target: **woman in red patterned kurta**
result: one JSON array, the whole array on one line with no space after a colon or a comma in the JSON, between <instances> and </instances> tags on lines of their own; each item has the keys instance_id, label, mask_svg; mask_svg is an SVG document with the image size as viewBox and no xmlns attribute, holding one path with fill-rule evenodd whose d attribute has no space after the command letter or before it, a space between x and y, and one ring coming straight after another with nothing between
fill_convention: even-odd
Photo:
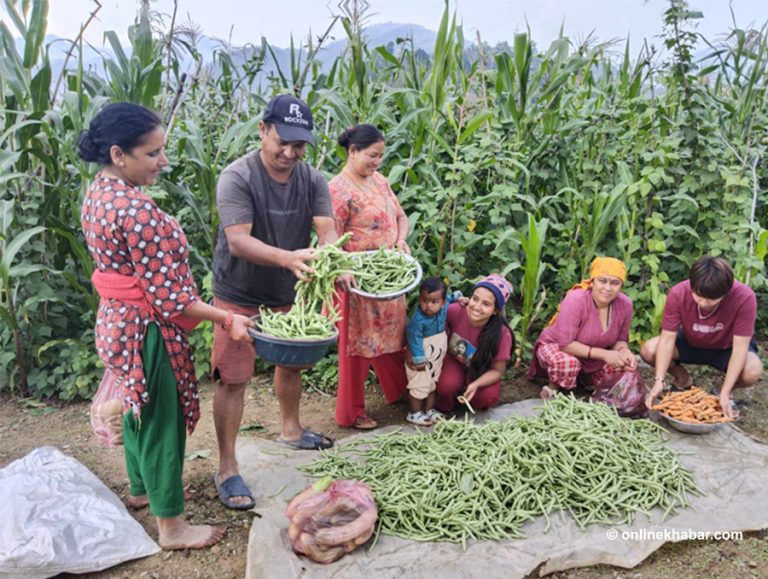
<instances>
[{"instance_id":1,"label":"woman in red patterned kurta","mask_svg":"<svg viewBox=\"0 0 768 579\"><path fill-rule=\"evenodd\" d=\"M399 399L405 391L407 383L403 354L406 313L405 296L389 301L367 299L348 292L342 292L342 319L339 324L339 379L335 421L341 426L368 429L376 427L376 422L366 414L364 400L364 383L372 364L388 402L392 403ZM342 172L330 181L329 185L338 235L351 232L353 237L343 248L348 251L376 250L382 247L395 248L401 251L410 252L405 240L408 232L408 220L387 181L377 170L383 156L385 144L382 133L371 125L362 124L345 130L337 141L348 151L347 162Z\"/></svg>"},{"instance_id":2,"label":"woman in red patterned kurta","mask_svg":"<svg viewBox=\"0 0 768 579\"><path fill-rule=\"evenodd\" d=\"M96 325L96 346L101 359L122 384L124 405L123 436L127 469L131 483L130 506L139 507L148 504L157 519L160 545L165 549L201 548L213 545L223 537L224 530L218 527L189 525L184 518L183 486L181 477L186 431L192 432L200 414L193 359L186 333L201 320L211 320L229 328L233 339L248 339L247 328L252 325L249 319L201 302L189 267L187 241L176 220L165 214L139 187L152 184L168 161L164 153L165 134L159 118L148 109L129 103L116 103L103 108L80 138L77 151L84 160L104 165L86 193L80 216L86 243L96 265L92 280L101 298Z\"/></svg>"}]
</instances>

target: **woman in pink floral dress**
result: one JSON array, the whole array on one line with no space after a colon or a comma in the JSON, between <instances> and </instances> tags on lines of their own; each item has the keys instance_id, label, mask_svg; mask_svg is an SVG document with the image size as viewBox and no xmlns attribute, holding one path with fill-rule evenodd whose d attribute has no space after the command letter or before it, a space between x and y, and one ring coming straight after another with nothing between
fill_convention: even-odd
<instances>
[{"instance_id":1,"label":"woman in pink floral dress","mask_svg":"<svg viewBox=\"0 0 768 579\"><path fill-rule=\"evenodd\" d=\"M91 279L101 299L96 322L96 346L100 357L122 387L123 417L123 442L127 472L131 483L129 505L137 508L148 505L156 520L162 549L206 548L220 541L225 531L217 526L191 525L185 520L182 475L186 434L192 432L200 415L195 373L187 332L202 320L215 321L229 330L232 339L249 340L247 329L253 323L246 317L208 305L199 299L188 261L187 239L176 221L161 210L140 188L154 183L168 161L164 153L165 135L160 119L148 109L129 103L115 103L103 108L80 137L77 150L82 159L103 165L84 197L81 220L85 241L96 265Z\"/></svg>"},{"instance_id":2,"label":"woman in pink floral dress","mask_svg":"<svg viewBox=\"0 0 768 579\"><path fill-rule=\"evenodd\" d=\"M405 296L388 301L366 299L349 292L342 292L342 319L339 324L339 375L336 420L340 426L367 429L375 428L378 424L366 414L364 398L364 383L372 364L388 403L394 403L404 394L407 383L403 355L406 314ZM374 250L384 247L410 252L406 243L408 220L385 177L377 171L383 156L385 146L383 134L373 125L361 124L345 130L337 140L347 151L348 155L344 170L330 181L329 185L338 235L352 232L352 238L343 248L348 251Z\"/></svg>"}]
</instances>

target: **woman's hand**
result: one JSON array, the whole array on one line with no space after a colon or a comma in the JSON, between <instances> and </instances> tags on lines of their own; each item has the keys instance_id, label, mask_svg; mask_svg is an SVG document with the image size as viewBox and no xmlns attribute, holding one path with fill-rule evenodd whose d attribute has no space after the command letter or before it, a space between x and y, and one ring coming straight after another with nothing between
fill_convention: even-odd
<instances>
[{"instance_id":1,"label":"woman's hand","mask_svg":"<svg viewBox=\"0 0 768 579\"><path fill-rule=\"evenodd\" d=\"M637 360L634 354L627 348L622 349L618 351L624 364L623 365L626 370L631 371L635 371L637 364Z\"/></svg>"},{"instance_id":2,"label":"woman's hand","mask_svg":"<svg viewBox=\"0 0 768 579\"><path fill-rule=\"evenodd\" d=\"M470 298L465 296L461 296L463 297L458 298L457 302L463 307L465 307L469 304Z\"/></svg>"},{"instance_id":3,"label":"woman's hand","mask_svg":"<svg viewBox=\"0 0 768 579\"><path fill-rule=\"evenodd\" d=\"M336 279L336 283L344 292L349 291L351 287L356 287L356 282L353 274L346 274L340 276Z\"/></svg>"},{"instance_id":4,"label":"woman's hand","mask_svg":"<svg viewBox=\"0 0 768 579\"><path fill-rule=\"evenodd\" d=\"M471 401L477 392L479 387L475 382L471 382L467 387L463 395L463 396L467 402L471 402Z\"/></svg>"},{"instance_id":5,"label":"woman's hand","mask_svg":"<svg viewBox=\"0 0 768 579\"><path fill-rule=\"evenodd\" d=\"M623 368L625 365L625 360L621 353L617 351L613 350L604 350L605 353L603 354L602 358L605 363L614 368Z\"/></svg>"},{"instance_id":6,"label":"woman's hand","mask_svg":"<svg viewBox=\"0 0 768 579\"><path fill-rule=\"evenodd\" d=\"M247 329L256 327L254 321L247 317L239 314L234 314L232 326L230 328L229 332L230 338L234 341L252 341Z\"/></svg>"},{"instance_id":7,"label":"woman's hand","mask_svg":"<svg viewBox=\"0 0 768 579\"><path fill-rule=\"evenodd\" d=\"M405 240L398 240L395 244L394 248L401 252L405 253L409 255L411 253L409 248Z\"/></svg>"}]
</instances>

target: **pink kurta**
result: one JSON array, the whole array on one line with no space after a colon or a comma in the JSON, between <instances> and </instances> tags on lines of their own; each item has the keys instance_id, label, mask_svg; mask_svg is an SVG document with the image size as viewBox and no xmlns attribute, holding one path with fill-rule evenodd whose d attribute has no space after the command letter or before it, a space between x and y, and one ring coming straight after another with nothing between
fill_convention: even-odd
<instances>
[{"instance_id":1,"label":"pink kurta","mask_svg":"<svg viewBox=\"0 0 768 579\"><path fill-rule=\"evenodd\" d=\"M398 220L404 213L394 193L385 178L379 172L372 175L376 185L376 190L367 190L358 186L342 172L332 179L329 184L336 229L339 235L349 232L354 236L343 248L347 251L375 250L383 247L392 248L397 241L398 229ZM390 301L372 300L351 294L349 312L349 332L348 355L370 358L403 350L406 320L406 307L405 296Z\"/></svg>"},{"instance_id":2,"label":"pink kurta","mask_svg":"<svg viewBox=\"0 0 768 579\"><path fill-rule=\"evenodd\" d=\"M627 342L633 312L632 301L624 293L619 293L610 305L608 329L603 330L597 308L593 301L591 289L574 289L569 291L561 303L559 312L554 322L543 330L535 345L529 372L529 379L540 374L536 352L540 344L556 343L560 349L575 341L594 348L611 349L619 341ZM605 363L601 360L579 359L582 365L581 370L584 374L598 372Z\"/></svg>"}]
</instances>

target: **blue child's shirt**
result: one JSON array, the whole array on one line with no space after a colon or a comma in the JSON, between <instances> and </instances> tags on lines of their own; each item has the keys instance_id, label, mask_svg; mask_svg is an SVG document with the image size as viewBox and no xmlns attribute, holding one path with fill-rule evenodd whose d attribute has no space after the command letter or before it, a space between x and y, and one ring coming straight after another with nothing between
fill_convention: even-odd
<instances>
[{"instance_id":1,"label":"blue child's shirt","mask_svg":"<svg viewBox=\"0 0 768 579\"><path fill-rule=\"evenodd\" d=\"M457 301L462 295L461 291L457 291L447 297L443 306L439 312L435 315L430 317L425 315L417 305L416 310L406 326L406 335L408 347L414 364L424 364L426 360L423 347L423 339L437 334L444 331L447 314L448 305Z\"/></svg>"}]
</instances>

